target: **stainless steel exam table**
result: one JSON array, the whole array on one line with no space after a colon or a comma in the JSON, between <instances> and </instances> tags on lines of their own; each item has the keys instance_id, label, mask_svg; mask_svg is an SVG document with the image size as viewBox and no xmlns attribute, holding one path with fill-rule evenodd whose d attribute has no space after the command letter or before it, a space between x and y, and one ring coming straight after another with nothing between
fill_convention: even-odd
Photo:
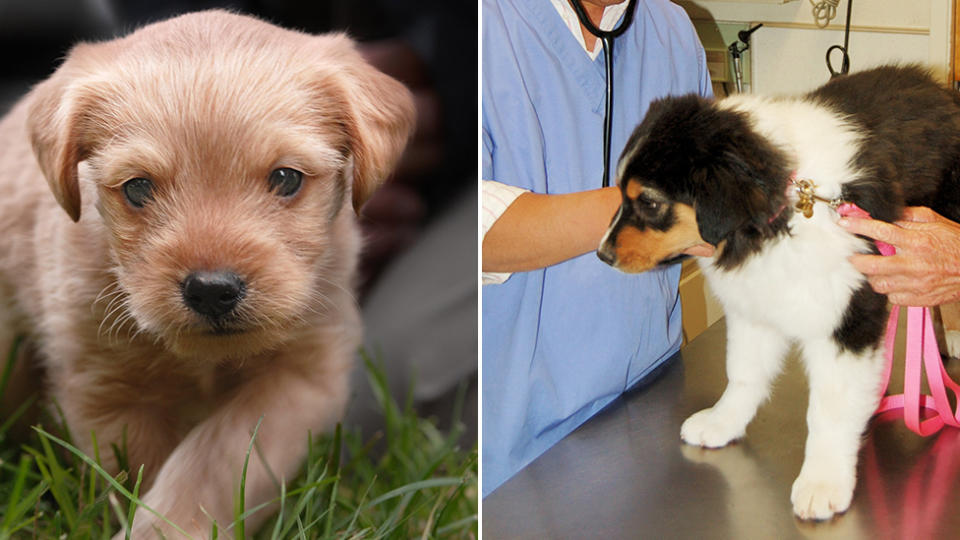
<instances>
[{"instance_id":1,"label":"stainless steel exam table","mask_svg":"<svg viewBox=\"0 0 960 540\"><path fill-rule=\"evenodd\" d=\"M483 538L628 538L761 539L818 538L885 539L960 538L960 429L945 428L938 434L925 439L910 432L901 419L873 419L860 452L857 486L850 511L828 522L808 523L793 518L790 501L791 486L801 467L806 430L807 380L794 350L768 401L748 428L746 438L721 450L706 450L683 445L679 438L680 425L689 414L713 404L725 386L725 328L722 319L683 348L658 380L641 389L629 392L570 434L482 501ZM896 362L891 387L899 391L902 384L902 364ZM947 364L953 380L960 380L960 362L953 360Z\"/></svg>"}]
</instances>

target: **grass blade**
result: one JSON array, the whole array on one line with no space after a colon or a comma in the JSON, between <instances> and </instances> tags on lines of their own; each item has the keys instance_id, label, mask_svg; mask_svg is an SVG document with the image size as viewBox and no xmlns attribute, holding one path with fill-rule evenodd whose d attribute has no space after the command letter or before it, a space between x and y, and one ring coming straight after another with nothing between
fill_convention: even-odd
<instances>
[{"instance_id":1,"label":"grass blade","mask_svg":"<svg viewBox=\"0 0 960 540\"><path fill-rule=\"evenodd\" d=\"M139 498L129 491L91 458L69 443L45 431L39 427L33 427L34 431L38 433L41 441L48 439L67 449L68 451L89 465L99 474L117 491L127 498L131 503L135 503L160 519L170 526L176 531L189 538L191 537L180 527L152 508L144 504Z\"/></svg>"},{"instance_id":2,"label":"grass blade","mask_svg":"<svg viewBox=\"0 0 960 540\"><path fill-rule=\"evenodd\" d=\"M459 478L442 477L438 478L433 478L408 484L389 491L378 497L370 501L364 508L366 510L378 505L390 499L407 495L428 488L449 486L459 484L462 480Z\"/></svg>"},{"instance_id":3,"label":"grass blade","mask_svg":"<svg viewBox=\"0 0 960 540\"><path fill-rule=\"evenodd\" d=\"M246 452L241 474L237 507L235 514L236 538L246 538L245 531L245 489L249 460L251 454L253 450L257 434L263 419L262 415L258 420L255 426Z\"/></svg>"},{"instance_id":4,"label":"grass blade","mask_svg":"<svg viewBox=\"0 0 960 540\"><path fill-rule=\"evenodd\" d=\"M0 375L0 396L3 396L6 390L17 359L19 349L23 339L23 335L19 335L14 338L12 346L7 356L3 371Z\"/></svg>"},{"instance_id":5,"label":"grass blade","mask_svg":"<svg viewBox=\"0 0 960 540\"><path fill-rule=\"evenodd\" d=\"M125 539L130 540L130 536L136 511L138 506L137 502L133 501L139 497L139 490L141 485L143 473L143 467L142 463L138 470L137 476L132 493L133 497L131 500L128 511L127 520L127 527L125 533Z\"/></svg>"},{"instance_id":6,"label":"grass blade","mask_svg":"<svg viewBox=\"0 0 960 540\"><path fill-rule=\"evenodd\" d=\"M51 494L53 495L59 506L60 511L67 522L67 526L72 530L76 523L76 509L73 504L73 500L69 495L69 488L66 483L69 477L61 466L48 440L41 438L40 441L43 448Z\"/></svg>"},{"instance_id":7,"label":"grass blade","mask_svg":"<svg viewBox=\"0 0 960 540\"><path fill-rule=\"evenodd\" d=\"M281 482L281 491L279 503L280 507L271 536L271 540L277 540L281 538L280 533L284 518L285 505L287 496L286 491L286 482Z\"/></svg>"},{"instance_id":8,"label":"grass blade","mask_svg":"<svg viewBox=\"0 0 960 540\"><path fill-rule=\"evenodd\" d=\"M0 426L0 437L3 437L7 432L26 412L37 400L37 395L32 395L17 407L5 420ZM4 394L0 393L0 397Z\"/></svg>"},{"instance_id":9,"label":"grass blade","mask_svg":"<svg viewBox=\"0 0 960 540\"><path fill-rule=\"evenodd\" d=\"M337 495L340 479L340 459L342 440L341 424L337 423L335 430L332 446L333 455L329 463L333 470L335 479L330 491L326 519L326 523L324 536L329 538L331 535L333 523L335 506L337 501Z\"/></svg>"},{"instance_id":10,"label":"grass blade","mask_svg":"<svg viewBox=\"0 0 960 540\"><path fill-rule=\"evenodd\" d=\"M94 459L98 465L102 463L100 459L99 447L95 432L91 430L90 434L94 455ZM88 496L90 501L94 499L96 491L97 479L97 475L91 473Z\"/></svg>"},{"instance_id":11,"label":"grass blade","mask_svg":"<svg viewBox=\"0 0 960 540\"><path fill-rule=\"evenodd\" d=\"M31 459L29 455L22 455L20 461L14 481L13 489L12 489L3 521L0 525L0 536L10 532L9 528L14 520L23 517L17 513L17 504L20 500L20 496L23 490L30 464Z\"/></svg>"}]
</instances>

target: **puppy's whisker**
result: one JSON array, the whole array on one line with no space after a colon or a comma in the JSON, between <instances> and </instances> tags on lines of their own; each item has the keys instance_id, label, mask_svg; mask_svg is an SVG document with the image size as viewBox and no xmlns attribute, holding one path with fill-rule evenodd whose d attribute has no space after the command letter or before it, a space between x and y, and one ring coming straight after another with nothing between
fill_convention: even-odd
<instances>
[{"instance_id":1,"label":"puppy's whisker","mask_svg":"<svg viewBox=\"0 0 960 540\"><path fill-rule=\"evenodd\" d=\"M109 300L104 308L105 312L113 309L117 304L117 302L122 302L125 296L119 292L111 295L111 296L103 299L109 298Z\"/></svg>"},{"instance_id":2,"label":"puppy's whisker","mask_svg":"<svg viewBox=\"0 0 960 540\"><path fill-rule=\"evenodd\" d=\"M114 333L116 336L116 341L120 341L120 334L124 326L129 322L135 323L134 317L132 315L128 310L124 310L125 304L120 304L117 309L122 311L117 318L112 323L107 335L109 339L113 339Z\"/></svg>"},{"instance_id":3,"label":"puppy's whisker","mask_svg":"<svg viewBox=\"0 0 960 540\"><path fill-rule=\"evenodd\" d=\"M106 318L114 315L116 311L125 307L127 299L125 295L117 295L110 299L110 300L105 307L103 317Z\"/></svg>"},{"instance_id":4,"label":"puppy's whisker","mask_svg":"<svg viewBox=\"0 0 960 540\"><path fill-rule=\"evenodd\" d=\"M129 317L129 313L125 310L126 304L126 298L118 297L110 301L98 327L98 336L102 334L103 327L109 320L111 322L106 335L109 341L115 328L125 317Z\"/></svg>"},{"instance_id":5,"label":"puppy's whisker","mask_svg":"<svg viewBox=\"0 0 960 540\"><path fill-rule=\"evenodd\" d=\"M116 282L111 282L105 286L90 305L90 311L93 316L97 317L97 305L104 301L108 301L103 311L108 314L116 301L124 296L124 292Z\"/></svg>"},{"instance_id":6,"label":"puppy's whisker","mask_svg":"<svg viewBox=\"0 0 960 540\"><path fill-rule=\"evenodd\" d=\"M346 294L351 300L355 305L359 305L355 292L349 289L342 284L330 280L326 278L321 275L317 275L313 277L319 281L336 289Z\"/></svg>"},{"instance_id":7,"label":"puppy's whisker","mask_svg":"<svg viewBox=\"0 0 960 540\"><path fill-rule=\"evenodd\" d=\"M116 281L111 281L105 286L104 286L95 298L92 304L96 304L102 300L108 298L113 297L122 292L119 288Z\"/></svg>"},{"instance_id":8,"label":"puppy's whisker","mask_svg":"<svg viewBox=\"0 0 960 540\"><path fill-rule=\"evenodd\" d=\"M132 341L134 334L139 332L140 328L133 314L130 309L129 300L129 296L124 294L116 297L108 304L108 308L103 317L98 330L98 334L102 333L102 326L109 320L111 321L106 335L109 343L114 344L118 343L125 328L128 341Z\"/></svg>"},{"instance_id":9,"label":"puppy's whisker","mask_svg":"<svg viewBox=\"0 0 960 540\"><path fill-rule=\"evenodd\" d=\"M321 316L328 314L335 305L335 304L331 298L318 292L314 292L310 297L312 301L304 305L304 308L308 311L316 315Z\"/></svg>"}]
</instances>

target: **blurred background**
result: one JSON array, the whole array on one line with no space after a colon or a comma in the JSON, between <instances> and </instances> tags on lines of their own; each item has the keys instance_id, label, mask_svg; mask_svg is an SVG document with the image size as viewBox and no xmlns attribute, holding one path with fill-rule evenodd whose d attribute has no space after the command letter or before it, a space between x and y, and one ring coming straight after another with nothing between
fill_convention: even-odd
<instances>
[{"instance_id":1,"label":"blurred background","mask_svg":"<svg viewBox=\"0 0 960 540\"><path fill-rule=\"evenodd\" d=\"M254 15L284 27L314 33L345 31L360 43L361 52L378 68L405 83L414 93L418 111L418 129L396 172L360 211L366 246L361 265L358 296L366 324L365 351L385 368L394 398L401 402L410 394L421 414L437 416L442 426L450 425L457 393L465 397L461 420L467 425L466 445L477 439L477 158L477 6L462 2L385 0L353 1L244 0L234 1L188 0L157 2L141 0L0 0L0 99L0 115L35 83L50 75L74 42L102 40L123 35L145 24L190 11L218 8ZM380 416L359 361L346 425L359 425L366 436L379 428Z\"/></svg>"}]
</instances>

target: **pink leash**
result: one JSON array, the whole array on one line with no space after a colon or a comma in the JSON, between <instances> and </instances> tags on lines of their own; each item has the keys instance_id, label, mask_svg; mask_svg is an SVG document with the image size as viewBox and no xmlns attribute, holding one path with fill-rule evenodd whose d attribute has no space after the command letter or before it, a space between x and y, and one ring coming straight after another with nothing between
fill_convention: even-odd
<instances>
[{"instance_id":1,"label":"pink leash","mask_svg":"<svg viewBox=\"0 0 960 540\"><path fill-rule=\"evenodd\" d=\"M938 432L945 425L960 427L960 386L952 381L943 366L932 323L930 308L910 306L907 310L907 327L905 361L904 393L883 397L875 414L902 409L906 426L920 436L928 436ZM893 305L888 322L885 340L885 360L884 382L880 395L884 396L889 385L900 306ZM868 213L851 203L843 203L836 209L840 216L869 217ZM921 373L925 367L928 386L932 395L920 395ZM895 254L895 247L877 240L876 244L881 254L890 255ZM957 412L952 411L947 392L948 387L957 399ZM929 413L921 421L921 408Z\"/></svg>"}]
</instances>

